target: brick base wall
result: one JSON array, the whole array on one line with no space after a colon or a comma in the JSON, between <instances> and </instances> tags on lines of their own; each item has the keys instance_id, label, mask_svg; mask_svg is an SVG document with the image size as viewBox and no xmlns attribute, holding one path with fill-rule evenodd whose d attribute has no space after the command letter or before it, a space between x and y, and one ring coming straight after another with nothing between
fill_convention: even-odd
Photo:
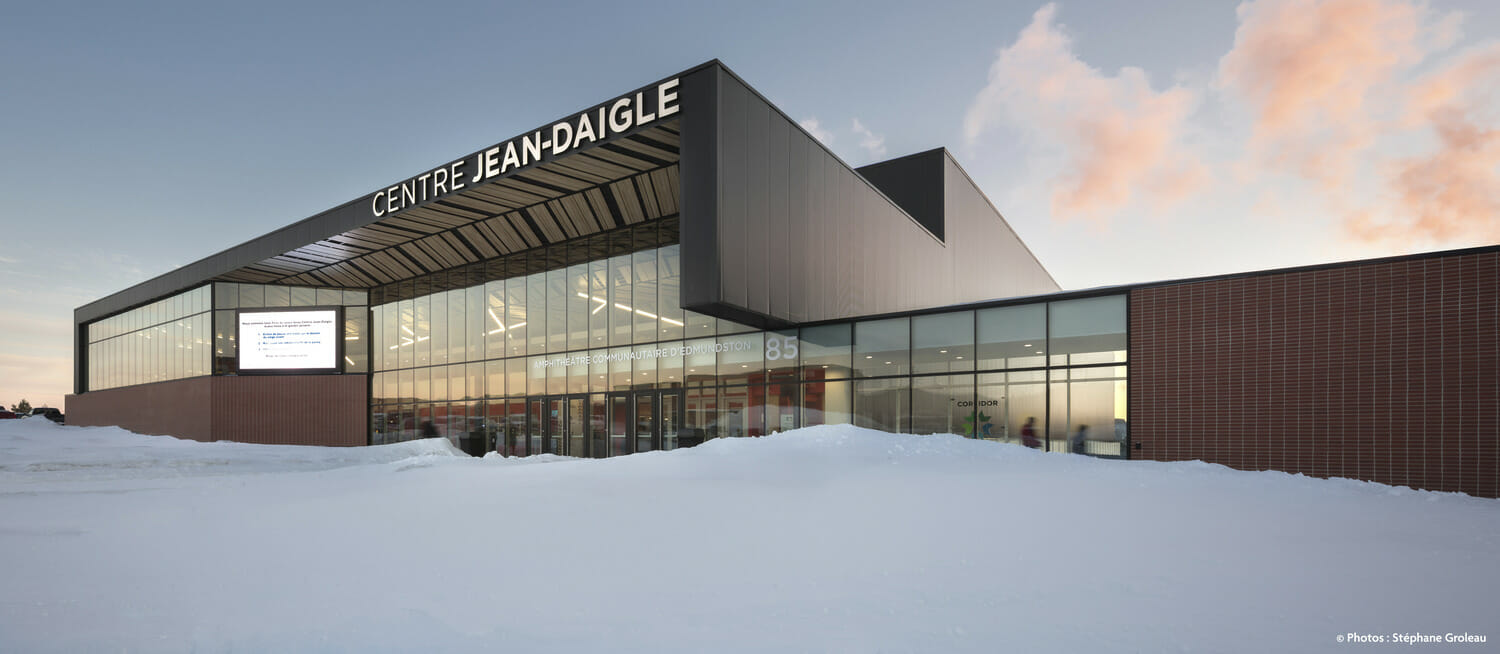
<instances>
[{"instance_id":1,"label":"brick base wall","mask_svg":"<svg viewBox=\"0 0 1500 654\"><path fill-rule=\"evenodd\" d=\"M98 426L115 425L140 433L209 441L225 440L254 443L344 446L365 445L368 440L368 377L364 375L202 377L70 395L66 399L66 418L69 425Z\"/></svg>"},{"instance_id":2,"label":"brick base wall","mask_svg":"<svg viewBox=\"0 0 1500 654\"><path fill-rule=\"evenodd\" d=\"M1199 459L1247 470L1272 469L1324 477L1346 477L1489 497L1500 496L1500 253L1492 252L1411 259L1140 288L1131 292L1130 413L1134 457L1162 460Z\"/></svg>"}]
</instances>

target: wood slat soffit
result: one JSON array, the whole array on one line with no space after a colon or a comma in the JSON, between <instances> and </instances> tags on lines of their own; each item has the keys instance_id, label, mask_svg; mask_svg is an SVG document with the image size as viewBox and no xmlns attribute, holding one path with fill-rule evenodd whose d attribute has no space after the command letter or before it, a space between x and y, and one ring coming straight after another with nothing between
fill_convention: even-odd
<instances>
[{"instance_id":1,"label":"wood slat soffit","mask_svg":"<svg viewBox=\"0 0 1500 654\"><path fill-rule=\"evenodd\" d=\"M675 120L617 140L608 142L407 210L217 277L222 281L348 287L372 287L677 213L680 196L678 158L679 131Z\"/></svg>"}]
</instances>

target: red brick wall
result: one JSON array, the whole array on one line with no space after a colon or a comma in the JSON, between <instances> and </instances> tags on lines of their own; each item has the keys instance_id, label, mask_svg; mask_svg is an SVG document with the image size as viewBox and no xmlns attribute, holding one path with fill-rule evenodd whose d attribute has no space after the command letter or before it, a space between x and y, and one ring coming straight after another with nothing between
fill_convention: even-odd
<instances>
[{"instance_id":1,"label":"red brick wall","mask_svg":"<svg viewBox=\"0 0 1500 654\"><path fill-rule=\"evenodd\" d=\"M345 446L366 445L368 440L368 377L364 375L305 375L271 376L214 376L213 419L215 439L252 443Z\"/></svg>"},{"instance_id":2,"label":"red brick wall","mask_svg":"<svg viewBox=\"0 0 1500 654\"><path fill-rule=\"evenodd\" d=\"M67 396L65 413L68 425L98 426L117 425L138 433L173 436L204 441L228 440L253 443L348 446L367 444L368 379L366 375L296 375L292 376L257 376L203 377L92 392Z\"/></svg>"},{"instance_id":3,"label":"red brick wall","mask_svg":"<svg viewBox=\"0 0 1500 654\"><path fill-rule=\"evenodd\" d=\"M1272 469L1324 477L1346 477L1489 497L1500 496L1500 253L1492 251L1140 288L1131 292L1130 413L1133 457L1163 460L1199 459L1247 470Z\"/></svg>"},{"instance_id":4,"label":"red brick wall","mask_svg":"<svg viewBox=\"0 0 1500 654\"><path fill-rule=\"evenodd\" d=\"M119 426L138 433L153 435L166 435L198 440L211 440L210 384L208 378L201 377L133 386L66 396L65 401L65 420L68 425L85 426Z\"/></svg>"}]
</instances>

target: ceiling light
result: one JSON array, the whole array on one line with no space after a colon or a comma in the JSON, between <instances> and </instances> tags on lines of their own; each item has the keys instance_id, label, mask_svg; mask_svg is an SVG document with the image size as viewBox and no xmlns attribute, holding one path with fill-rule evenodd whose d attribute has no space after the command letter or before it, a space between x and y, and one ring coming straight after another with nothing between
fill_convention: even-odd
<instances>
[{"instance_id":1,"label":"ceiling light","mask_svg":"<svg viewBox=\"0 0 1500 654\"><path fill-rule=\"evenodd\" d=\"M949 351L945 349L941 349L940 352L941 353L946 353Z\"/></svg>"}]
</instances>

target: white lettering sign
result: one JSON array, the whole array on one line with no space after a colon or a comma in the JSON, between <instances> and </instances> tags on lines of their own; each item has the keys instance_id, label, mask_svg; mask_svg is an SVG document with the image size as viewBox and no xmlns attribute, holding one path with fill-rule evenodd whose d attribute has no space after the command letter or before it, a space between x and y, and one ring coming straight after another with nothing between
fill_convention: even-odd
<instances>
[{"instance_id":1,"label":"white lettering sign","mask_svg":"<svg viewBox=\"0 0 1500 654\"><path fill-rule=\"evenodd\" d=\"M650 349L639 349L620 352L603 352L539 359L533 362L533 368L560 367L622 361L646 360L700 354L754 351L760 343L741 341L730 341L714 343L696 343L688 345L673 345ZM768 361L796 361L798 354L798 337L794 335L784 335L767 332L762 351L764 359Z\"/></svg>"},{"instance_id":2,"label":"white lettering sign","mask_svg":"<svg viewBox=\"0 0 1500 654\"><path fill-rule=\"evenodd\" d=\"M679 79L675 78L658 84L655 93L638 92L601 105L595 112L586 111L571 119L565 120L475 154L472 159L460 159L379 191L372 195L370 202L372 214L377 217L389 215L540 161L545 152L556 158L570 151L679 113L678 95ZM473 175L464 170L466 165Z\"/></svg>"}]
</instances>

